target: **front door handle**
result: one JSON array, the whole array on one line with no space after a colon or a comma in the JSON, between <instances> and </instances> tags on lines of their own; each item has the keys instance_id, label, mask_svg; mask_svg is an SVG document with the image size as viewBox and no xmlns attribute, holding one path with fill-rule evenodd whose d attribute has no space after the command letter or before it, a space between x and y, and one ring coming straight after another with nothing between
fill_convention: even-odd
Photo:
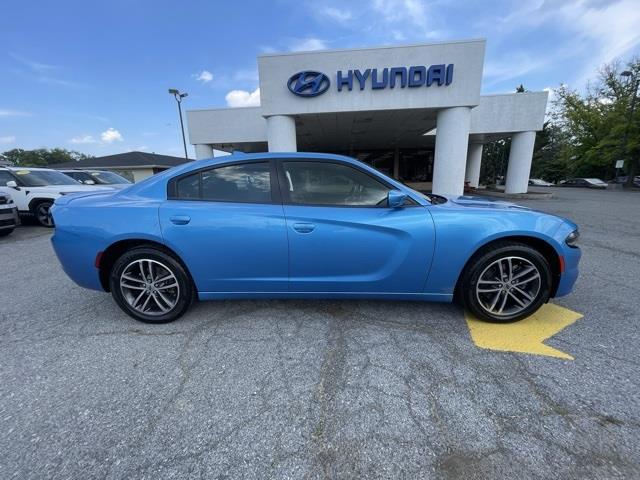
<instances>
[{"instance_id":1,"label":"front door handle","mask_svg":"<svg viewBox=\"0 0 640 480\"><path fill-rule=\"evenodd\" d=\"M316 226L314 224L308 223L296 223L292 225L294 229L295 230L300 233L310 233L314 230Z\"/></svg>"},{"instance_id":2,"label":"front door handle","mask_svg":"<svg viewBox=\"0 0 640 480\"><path fill-rule=\"evenodd\" d=\"M189 216L183 215L176 215L170 217L170 221L175 224L178 225L185 225L189 223L191 219Z\"/></svg>"}]
</instances>

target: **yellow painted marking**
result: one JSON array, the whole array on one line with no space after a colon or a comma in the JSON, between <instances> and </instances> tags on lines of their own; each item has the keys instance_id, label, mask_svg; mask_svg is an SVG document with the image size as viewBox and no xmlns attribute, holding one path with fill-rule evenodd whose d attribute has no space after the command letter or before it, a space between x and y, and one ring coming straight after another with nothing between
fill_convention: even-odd
<instances>
[{"instance_id":1,"label":"yellow painted marking","mask_svg":"<svg viewBox=\"0 0 640 480\"><path fill-rule=\"evenodd\" d=\"M517 352L548 356L571 360L575 359L571 355L544 344L544 341L580 319L583 315L551 303L544 305L534 314L518 322L508 324L490 323L481 321L465 311L465 317L473 340L477 347L494 350Z\"/></svg>"}]
</instances>

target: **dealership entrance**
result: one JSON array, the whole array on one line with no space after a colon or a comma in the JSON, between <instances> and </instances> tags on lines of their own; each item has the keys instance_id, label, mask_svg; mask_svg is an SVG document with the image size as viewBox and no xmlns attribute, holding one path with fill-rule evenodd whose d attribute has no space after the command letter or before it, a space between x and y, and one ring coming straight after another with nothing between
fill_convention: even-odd
<instances>
[{"instance_id":1,"label":"dealership entrance","mask_svg":"<svg viewBox=\"0 0 640 480\"><path fill-rule=\"evenodd\" d=\"M260 151L283 152L300 151L338 153L355 157L403 181L435 193L461 194L466 180L473 186L478 186L483 144L500 138L512 138L507 175L506 188L507 193L526 193L536 131L542 129L547 101L547 92L534 92L500 95L480 95L485 45L484 39L416 46L306 52L266 55L258 57L261 107L193 110L187 112L190 142L195 145L197 159L211 157L214 150L256 152Z\"/></svg>"}]
</instances>

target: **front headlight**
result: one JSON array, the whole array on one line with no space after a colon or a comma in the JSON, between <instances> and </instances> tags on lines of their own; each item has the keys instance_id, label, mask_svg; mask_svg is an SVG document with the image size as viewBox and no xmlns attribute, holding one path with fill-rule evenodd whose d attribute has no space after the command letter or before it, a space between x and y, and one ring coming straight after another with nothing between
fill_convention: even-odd
<instances>
[{"instance_id":1,"label":"front headlight","mask_svg":"<svg viewBox=\"0 0 640 480\"><path fill-rule=\"evenodd\" d=\"M578 247L577 243L579 239L580 235L578 230L575 230L569 234L565 240L565 243L570 247L576 248Z\"/></svg>"}]
</instances>

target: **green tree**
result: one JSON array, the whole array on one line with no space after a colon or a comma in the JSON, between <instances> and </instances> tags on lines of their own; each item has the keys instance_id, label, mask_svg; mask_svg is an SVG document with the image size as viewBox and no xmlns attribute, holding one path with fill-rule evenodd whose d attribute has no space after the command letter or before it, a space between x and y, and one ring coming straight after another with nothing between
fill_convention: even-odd
<instances>
[{"instance_id":1,"label":"green tree","mask_svg":"<svg viewBox=\"0 0 640 480\"><path fill-rule=\"evenodd\" d=\"M560 180L567 178L569 172L565 146L567 143L567 138L565 132L556 124L550 121L546 121L543 126L543 129L537 133L534 148L531 172L531 177L535 178L539 178L556 183Z\"/></svg>"},{"instance_id":2,"label":"green tree","mask_svg":"<svg viewBox=\"0 0 640 480\"><path fill-rule=\"evenodd\" d=\"M565 144L559 149L558 157L566 161L568 173L574 176L591 176L605 178L614 177L615 160L627 158L626 168L637 164L640 154L640 108L630 118L630 107L633 95L633 90L638 84L634 81L629 82L620 77L621 69L618 62L602 67L595 83L588 86L584 95L563 85L557 91L557 98L554 102L555 113L552 120L563 131ZM628 64L626 69L632 72L634 80L640 78L640 60L635 59Z\"/></svg>"},{"instance_id":3,"label":"green tree","mask_svg":"<svg viewBox=\"0 0 640 480\"><path fill-rule=\"evenodd\" d=\"M9 150L0 154L0 159L14 166L37 167L45 167L56 164L90 158L90 156L76 151L72 151L60 148L52 149L37 149L33 150L15 149Z\"/></svg>"}]
</instances>

